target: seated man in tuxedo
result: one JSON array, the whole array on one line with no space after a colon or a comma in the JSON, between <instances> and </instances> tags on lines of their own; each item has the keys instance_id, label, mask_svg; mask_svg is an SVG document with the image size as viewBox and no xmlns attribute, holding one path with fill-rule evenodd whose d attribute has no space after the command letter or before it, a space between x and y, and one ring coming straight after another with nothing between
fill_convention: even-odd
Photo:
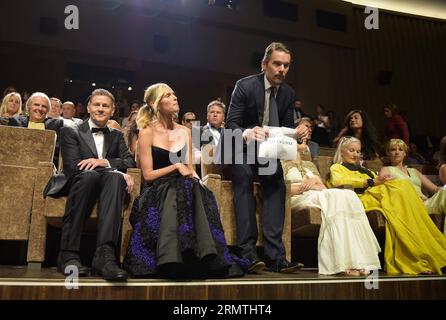
<instances>
[{"instance_id":1,"label":"seated man in tuxedo","mask_svg":"<svg viewBox=\"0 0 446 320\"><path fill-rule=\"evenodd\" d=\"M26 103L26 109L29 115L27 116L20 116L8 118L8 120L5 124L12 126L45 130L52 130L56 131L57 137L53 160L54 166L58 167L59 150L60 142L60 131L63 126L63 121L60 119L52 119L47 117L51 107L51 103L49 97L45 94L41 92L34 92L29 98Z\"/></svg>"},{"instance_id":2,"label":"seated man in tuxedo","mask_svg":"<svg viewBox=\"0 0 446 320\"><path fill-rule=\"evenodd\" d=\"M115 111L115 101L113 96L108 90L98 89L93 91L88 103L87 110L91 117L78 127L64 127L61 132L61 147L63 163L63 172L50 180L44 191L44 196L68 196L63 221L60 250L58 258L58 270L65 274L66 267L73 265L77 267L80 276L87 275L89 270L80 263L79 253L81 237L84 222L90 214L97 200L99 200L98 211L98 229L96 249L92 264L92 275L102 276L105 280L123 280L127 279L127 273L118 266L114 249L118 247L118 242L121 226L121 217L125 193L130 193L133 187L132 177L124 173L129 167L135 167L135 163L125 143L123 135L120 131L108 128L107 123Z\"/></svg>"},{"instance_id":3,"label":"seated man in tuxedo","mask_svg":"<svg viewBox=\"0 0 446 320\"><path fill-rule=\"evenodd\" d=\"M214 100L209 103L207 107L207 124L201 128L200 133L201 140L200 145L201 146L211 143L217 146L219 142L221 136L221 132L223 128L225 117L225 113L226 107L224 103L219 100Z\"/></svg>"},{"instance_id":4,"label":"seated man in tuxedo","mask_svg":"<svg viewBox=\"0 0 446 320\"><path fill-rule=\"evenodd\" d=\"M285 127L294 128L293 109L295 94L294 90L284 81L291 64L291 54L288 48L282 43L273 42L266 49L261 65L262 73L244 78L237 82L232 95L227 117L226 129L231 129L234 134L242 135L243 139L236 139L231 147L233 156L239 154L243 156L242 163L236 163L231 165L234 208L236 217L237 233L237 246L242 257L250 261L248 272L257 273L266 267L269 271L276 272L291 273L301 268L302 264L287 261L285 250L282 239L285 211L285 193L286 189L281 165L279 160L273 159L268 160L268 166L274 168L266 174L265 167L255 153L255 163L249 161L251 146L267 139L269 132L267 127ZM262 222L265 258L265 262L260 260L256 251L256 244L258 237L253 189L253 182L256 175L262 188L263 205L262 210ZM302 140L308 136L308 129L304 126L298 126L295 130L295 137ZM222 149L225 153L229 151L226 143L227 137L222 137L225 144ZM220 156L218 161L226 157Z\"/></svg>"}]
</instances>

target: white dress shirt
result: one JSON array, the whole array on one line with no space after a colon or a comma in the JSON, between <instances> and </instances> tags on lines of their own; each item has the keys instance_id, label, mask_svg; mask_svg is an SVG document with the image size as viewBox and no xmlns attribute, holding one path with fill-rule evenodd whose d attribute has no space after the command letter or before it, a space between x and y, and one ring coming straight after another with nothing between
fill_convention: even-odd
<instances>
[{"instance_id":1,"label":"white dress shirt","mask_svg":"<svg viewBox=\"0 0 446 320\"><path fill-rule=\"evenodd\" d=\"M218 145L220 138L221 134L219 130L215 128L208 123L207 122L207 127L210 131L213 137L213 142L216 145Z\"/></svg>"},{"instance_id":2,"label":"white dress shirt","mask_svg":"<svg viewBox=\"0 0 446 320\"><path fill-rule=\"evenodd\" d=\"M93 133L92 134L93 138L96 146L96 148L98 155L98 159L104 159L103 157L104 141L104 133L100 131ZM95 124L93 123L91 119L90 120L89 118L88 123L91 131L92 128L100 128ZM105 159L107 162L108 163L107 167L110 167L110 163Z\"/></svg>"}]
</instances>

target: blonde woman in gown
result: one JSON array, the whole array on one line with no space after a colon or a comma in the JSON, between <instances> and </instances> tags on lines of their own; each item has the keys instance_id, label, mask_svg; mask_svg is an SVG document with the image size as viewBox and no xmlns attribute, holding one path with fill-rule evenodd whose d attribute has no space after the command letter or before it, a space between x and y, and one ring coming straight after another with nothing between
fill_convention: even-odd
<instances>
[{"instance_id":1,"label":"blonde woman in gown","mask_svg":"<svg viewBox=\"0 0 446 320\"><path fill-rule=\"evenodd\" d=\"M429 179L416 169L407 167L402 164L407 154L408 148L404 141L400 139L390 139L387 149L387 155L391 163L391 166L385 167L381 170L384 174L388 174L397 179L407 179L413 186L418 194L425 204L428 212L431 213L446 213L446 191L444 188L434 185ZM427 197L422 191L422 189L427 191L432 197Z\"/></svg>"},{"instance_id":2,"label":"blonde woman in gown","mask_svg":"<svg viewBox=\"0 0 446 320\"><path fill-rule=\"evenodd\" d=\"M358 197L353 191L337 189L327 189L318 176L309 169L315 165L307 161L302 162L299 157L294 161L287 161L283 163L285 179L292 183L291 188L292 193L291 206L296 208L315 207L321 209L322 221L318 241L318 269L320 274L328 275L341 273L347 275L367 275L372 270L381 268L378 256L380 249L378 242L370 226L363 207Z\"/></svg>"},{"instance_id":3,"label":"blonde woman in gown","mask_svg":"<svg viewBox=\"0 0 446 320\"><path fill-rule=\"evenodd\" d=\"M379 211L386 217L386 236L384 253L385 269L386 273L401 273L410 274L433 273L442 274L442 270L446 265L446 238L435 225L429 216L425 206L415 190L407 179L394 179L389 175L382 173L378 176L374 173L358 164L361 147L360 141L353 137L344 137L338 147L334 160L335 164L330 167L330 180L326 183L330 186L351 185L355 189L366 211Z\"/></svg>"}]
</instances>

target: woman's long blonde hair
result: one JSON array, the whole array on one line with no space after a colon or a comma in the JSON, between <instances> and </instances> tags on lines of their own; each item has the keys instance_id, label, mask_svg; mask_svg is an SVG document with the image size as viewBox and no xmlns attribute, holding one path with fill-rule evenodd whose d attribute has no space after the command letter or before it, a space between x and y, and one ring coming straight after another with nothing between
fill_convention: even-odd
<instances>
[{"instance_id":1,"label":"woman's long blonde hair","mask_svg":"<svg viewBox=\"0 0 446 320\"><path fill-rule=\"evenodd\" d=\"M137 122L138 128L143 129L147 127L155 120L159 117L158 105L160 101L163 97L166 92L171 89L167 84L163 83L158 83L150 86L145 90L144 98L145 104L139 111L137 117Z\"/></svg>"},{"instance_id":2,"label":"woman's long blonde hair","mask_svg":"<svg viewBox=\"0 0 446 320\"><path fill-rule=\"evenodd\" d=\"M339 164L343 162L342 155L342 151L346 148L347 148L350 143L354 142L359 144L360 145L361 145L361 141L355 137L349 136L345 136L341 138L339 142L338 147L334 156L333 163L337 163Z\"/></svg>"},{"instance_id":3,"label":"woman's long blonde hair","mask_svg":"<svg viewBox=\"0 0 446 320\"><path fill-rule=\"evenodd\" d=\"M11 116L17 116L21 114L22 112L22 102L20 94L16 92L12 92L8 94L3 98L0 109L0 116L2 116L8 112L8 104L10 100L13 96L16 96L18 98L19 102L19 107L17 112L13 115Z\"/></svg>"}]
</instances>

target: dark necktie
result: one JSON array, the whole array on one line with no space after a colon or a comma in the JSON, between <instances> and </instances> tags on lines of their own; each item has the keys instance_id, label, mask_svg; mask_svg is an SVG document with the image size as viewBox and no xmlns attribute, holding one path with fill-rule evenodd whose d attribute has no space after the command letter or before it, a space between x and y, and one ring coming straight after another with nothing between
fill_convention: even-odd
<instances>
[{"instance_id":1,"label":"dark necktie","mask_svg":"<svg viewBox=\"0 0 446 320\"><path fill-rule=\"evenodd\" d=\"M279 122L278 109L275 97L275 88L271 86L270 90L269 109L269 121L268 125L271 126L277 127L279 126Z\"/></svg>"},{"instance_id":2,"label":"dark necktie","mask_svg":"<svg viewBox=\"0 0 446 320\"><path fill-rule=\"evenodd\" d=\"M109 129L106 125L106 127L100 128L94 127L96 128L91 128L92 133L103 132L101 133L105 134L109 133Z\"/></svg>"}]
</instances>

